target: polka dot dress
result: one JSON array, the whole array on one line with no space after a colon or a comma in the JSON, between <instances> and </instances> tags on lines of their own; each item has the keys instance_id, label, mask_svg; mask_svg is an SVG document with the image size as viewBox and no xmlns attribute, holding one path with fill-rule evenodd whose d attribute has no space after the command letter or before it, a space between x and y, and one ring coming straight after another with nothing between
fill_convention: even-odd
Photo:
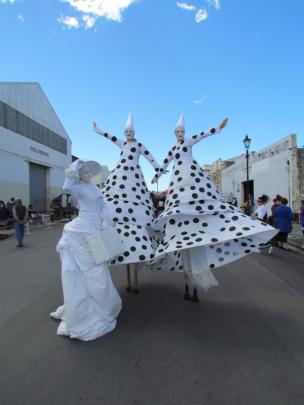
<instances>
[{"instance_id":1,"label":"polka dot dress","mask_svg":"<svg viewBox=\"0 0 304 405\"><path fill-rule=\"evenodd\" d=\"M150 195L139 164L139 159L141 155L145 157L157 171L159 166L148 150L140 143L136 141L129 142L125 142L105 133L104 136L116 144L121 150L119 162L109 176L103 188L104 198L109 208L111 218L123 240L124 246L124 253L114 259L109 263L112 265L134 263L149 261L153 258L156 246L156 241L151 226L155 219L153 205Z\"/></svg>"},{"instance_id":2,"label":"polka dot dress","mask_svg":"<svg viewBox=\"0 0 304 405\"><path fill-rule=\"evenodd\" d=\"M191 264L200 267L195 269L196 274L207 269L213 269L236 260L256 250L259 246L272 238L278 232L267 224L244 215L239 209L223 201L219 192L192 156L192 146L203 138L220 131L219 128L196 135L173 146L169 152L159 172L163 173L172 159L174 164L164 211L155 221L155 227L163 233L164 237L157 249L153 263L153 267L167 269L168 265L162 266L160 258L174 252L180 252L182 264L178 263L170 268L171 271L185 271L185 253L190 254L190 259L193 252L195 252L196 264L190 260Z\"/></svg>"}]
</instances>

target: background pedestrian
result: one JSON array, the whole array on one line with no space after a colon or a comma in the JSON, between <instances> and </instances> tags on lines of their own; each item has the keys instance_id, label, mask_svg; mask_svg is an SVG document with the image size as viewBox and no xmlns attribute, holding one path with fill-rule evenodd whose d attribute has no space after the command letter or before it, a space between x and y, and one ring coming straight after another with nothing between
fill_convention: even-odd
<instances>
[{"instance_id":1,"label":"background pedestrian","mask_svg":"<svg viewBox=\"0 0 304 405\"><path fill-rule=\"evenodd\" d=\"M290 250L284 245L287 243L288 235L292 230L292 226L293 214L291 208L287 206L288 202L288 200L287 199L283 197L281 201L281 205L278 206L275 211L275 222L276 228L280 230L279 231L278 235L277 235L278 247L285 250Z\"/></svg>"},{"instance_id":2,"label":"background pedestrian","mask_svg":"<svg viewBox=\"0 0 304 405\"><path fill-rule=\"evenodd\" d=\"M18 242L17 247L23 247L24 230L25 224L27 221L27 211L26 207L22 204L22 200L19 198L17 198L14 205L13 210L14 225L17 242Z\"/></svg>"}]
</instances>

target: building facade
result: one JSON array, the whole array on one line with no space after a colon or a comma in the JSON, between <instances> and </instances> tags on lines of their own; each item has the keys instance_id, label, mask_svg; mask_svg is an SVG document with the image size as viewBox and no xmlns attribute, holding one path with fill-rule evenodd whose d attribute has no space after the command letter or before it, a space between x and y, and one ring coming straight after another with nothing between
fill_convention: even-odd
<instances>
[{"instance_id":1,"label":"building facade","mask_svg":"<svg viewBox=\"0 0 304 405\"><path fill-rule=\"evenodd\" d=\"M301 199L304 199L304 182L303 178L304 172L304 154L302 148L297 148L297 139L296 135L292 134L265 148L257 152L251 152L249 155L249 181L247 185L247 172L245 154L234 158L234 164L222 170L221 175L221 190L225 199L237 198L239 205L245 200L247 193L247 187L255 200L260 195L265 194L272 198L279 194L287 198L294 213L299 213L300 203Z\"/></svg>"},{"instance_id":2,"label":"building facade","mask_svg":"<svg viewBox=\"0 0 304 405\"><path fill-rule=\"evenodd\" d=\"M234 158L227 160L217 159L214 163L210 164L206 164L202 166L203 171L204 171L209 178L213 181L219 191L222 192L222 171L226 168L234 164Z\"/></svg>"},{"instance_id":3,"label":"building facade","mask_svg":"<svg viewBox=\"0 0 304 405\"><path fill-rule=\"evenodd\" d=\"M42 89L38 83L0 83L0 200L7 201L12 197L21 197L25 205L32 204L37 211L43 212L48 209L52 200L62 192L62 186L64 179L64 170L71 162L71 141L68 135Z\"/></svg>"}]
</instances>

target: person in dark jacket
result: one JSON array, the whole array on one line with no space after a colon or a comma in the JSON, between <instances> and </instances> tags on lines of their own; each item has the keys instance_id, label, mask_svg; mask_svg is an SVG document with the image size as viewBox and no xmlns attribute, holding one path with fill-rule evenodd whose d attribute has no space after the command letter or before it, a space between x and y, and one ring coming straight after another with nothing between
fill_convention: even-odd
<instances>
[{"instance_id":1,"label":"person in dark jacket","mask_svg":"<svg viewBox=\"0 0 304 405\"><path fill-rule=\"evenodd\" d=\"M281 205L278 206L275 211L275 222L276 228L280 230L279 231L278 235L277 235L278 247L283 249L286 250L290 250L283 244L287 244L288 235L292 230L292 226L293 214L291 208L287 206L288 202L288 200L287 199L283 197L281 201Z\"/></svg>"},{"instance_id":2,"label":"person in dark jacket","mask_svg":"<svg viewBox=\"0 0 304 405\"><path fill-rule=\"evenodd\" d=\"M18 243L17 247L23 247L24 230L25 224L26 223L28 218L27 215L27 211L26 207L22 204L22 200L19 198L17 198L14 205L13 210L14 225L16 237Z\"/></svg>"}]
</instances>

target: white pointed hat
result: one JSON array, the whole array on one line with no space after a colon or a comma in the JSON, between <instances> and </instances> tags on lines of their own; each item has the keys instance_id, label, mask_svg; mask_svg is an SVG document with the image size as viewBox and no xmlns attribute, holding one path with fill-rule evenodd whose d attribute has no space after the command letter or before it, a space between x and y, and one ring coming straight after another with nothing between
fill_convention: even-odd
<instances>
[{"instance_id":1,"label":"white pointed hat","mask_svg":"<svg viewBox=\"0 0 304 405\"><path fill-rule=\"evenodd\" d=\"M183 128L185 131L184 117L184 113L182 112L177 123L175 127L175 130L179 127Z\"/></svg>"},{"instance_id":2,"label":"white pointed hat","mask_svg":"<svg viewBox=\"0 0 304 405\"><path fill-rule=\"evenodd\" d=\"M133 120L133 117L132 112L129 112L127 120L125 126L125 130L127 130L128 129L133 131L134 134L135 132Z\"/></svg>"}]
</instances>

